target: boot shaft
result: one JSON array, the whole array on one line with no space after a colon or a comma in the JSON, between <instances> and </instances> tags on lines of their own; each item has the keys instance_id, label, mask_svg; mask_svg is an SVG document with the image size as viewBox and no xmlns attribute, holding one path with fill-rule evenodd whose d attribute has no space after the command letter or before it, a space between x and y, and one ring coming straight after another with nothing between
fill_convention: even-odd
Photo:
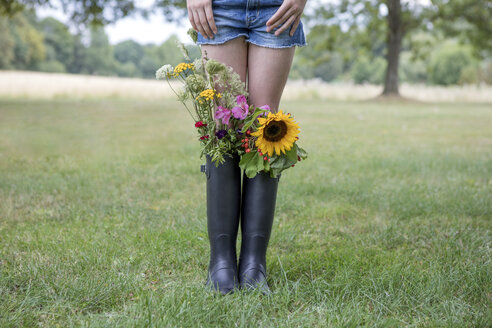
<instances>
[{"instance_id":1,"label":"boot shaft","mask_svg":"<svg viewBox=\"0 0 492 328\"><path fill-rule=\"evenodd\" d=\"M243 180L243 187L241 217L241 228L242 240L240 262L244 263L257 262L266 267L266 253L271 233L275 211L276 199L279 178L271 178L269 173L261 172L251 179L244 175Z\"/></svg>"},{"instance_id":2,"label":"boot shaft","mask_svg":"<svg viewBox=\"0 0 492 328\"><path fill-rule=\"evenodd\" d=\"M217 166L212 162L210 157L207 155L206 171L207 181L206 185L207 193L207 223L208 233L211 250L211 267L220 260L232 261L236 259L236 242L239 224L241 189L241 175L238 157L230 157L226 156L225 162Z\"/></svg>"}]
</instances>

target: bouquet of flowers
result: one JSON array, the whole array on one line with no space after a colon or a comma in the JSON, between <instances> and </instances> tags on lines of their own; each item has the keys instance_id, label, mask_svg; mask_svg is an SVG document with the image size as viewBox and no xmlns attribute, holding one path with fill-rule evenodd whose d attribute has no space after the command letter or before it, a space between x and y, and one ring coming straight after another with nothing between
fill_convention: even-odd
<instances>
[{"instance_id":1,"label":"bouquet of flowers","mask_svg":"<svg viewBox=\"0 0 492 328\"><path fill-rule=\"evenodd\" d=\"M157 79L166 80L195 122L195 127L198 133L198 138L202 146L202 155L209 155L216 166L224 161L224 156L240 155L240 166L251 179L260 171L269 172L272 177L276 177L284 170L294 166L297 162L307 158L307 153L297 143L300 130L290 113L271 113L268 104L258 107L247 102L247 93L245 85L231 68L215 60L207 58L206 54L192 62L187 50L183 44L177 43L187 61L174 66L165 65L156 72ZM175 91L170 83L172 79L180 80L185 87L180 91ZM193 29L188 33L196 43L196 33Z\"/></svg>"}]
</instances>

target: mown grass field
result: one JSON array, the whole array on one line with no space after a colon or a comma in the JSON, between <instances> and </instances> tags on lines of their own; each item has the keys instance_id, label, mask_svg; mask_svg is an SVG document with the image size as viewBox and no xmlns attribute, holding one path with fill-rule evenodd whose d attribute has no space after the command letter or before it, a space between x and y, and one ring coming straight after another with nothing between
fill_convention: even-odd
<instances>
[{"instance_id":1,"label":"mown grass field","mask_svg":"<svg viewBox=\"0 0 492 328\"><path fill-rule=\"evenodd\" d=\"M492 105L355 102L286 102L282 108L295 114L302 128L301 145L311 152L309 160L282 174L273 233L268 254L269 282L273 292L270 296L242 292L221 298L203 290L208 260L208 243L206 231L205 181L200 169L199 148L191 121L176 101L60 100L44 101L0 100L0 327L39 326L150 327L492 327L492 267L491 258L492 198Z\"/></svg>"}]
</instances>

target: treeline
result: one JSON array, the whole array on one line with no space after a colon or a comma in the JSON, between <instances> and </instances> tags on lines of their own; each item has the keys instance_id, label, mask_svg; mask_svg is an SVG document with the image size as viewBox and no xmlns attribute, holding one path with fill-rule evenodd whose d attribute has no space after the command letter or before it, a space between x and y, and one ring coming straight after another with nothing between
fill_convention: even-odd
<instances>
[{"instance_id":1,"label":"treeline","mask_svg":"<svg viewBox=\"0 0 492 328\"><path fill-rule=\"evenodd\" d=\"M74 33L63 23L53 18L39 19L34 12L21 12L10 18L0 17L0 69L23 70L32 70L48 72L151 78L155 78L155 71L165 63L176 64L182 60L182 56L175 42L177 37L173 36L160 45L151 44L143 45L130 40L111 45L103 28L94 28ZM386 68L384 35L375 34L370 47L360 47L361 41L353 31L343 31L339 28L320 24L315 26L308 35L308 46L298 49L291 72L291 78L311 79L316 78L326 81L352 81L356 83L382 84ZM479 60L470 47L461 45L457 41L450 39L439 39L434 35L421 32L414 34L410 40L403 45L399 68L401 82L436 84L442 85L492 83L492 60L488 58ZM199 57L199 48L189 46L192 57ZM327 46L327 42L334 43Z\"/></svg>"},{"instance_id":2,"label":"treeline","mask_svg":"<svg viewBox=\"0 0 492 328\"><path fill-rule=\"evenodd\" d=\"M47 72L102 75L128 77L155 78L155 71L165 63L178 64L183 58L175 43L176 37L172 37L160 45L151 44L143 45L131 40L121 42L115 45L111 45L103 28L92 28L76 33L71 32L65 24L53 18L38 19L33 12L17 13L13 18L0 17L0 69L15 70L31 70ZM199 56L199 50L195 47L190 47L190 53L194 56Z\"/></svg>"},{"instance_id":3,"label":"treeline","mask_svg":"<svg viewBox=\"0 0 492 328\"><path fill-rule=\"evenodd\" d=\"M370 34L366 31L343 31L338 27L319 24L312 29L307 37L309 45L298 50L294 61L291 77L307 79L317 78L327 81L352 81L358 84L368 83L373 84L383 84L387 64L385 57L386 48L385 39L385 34L377 30ZM488 57L482 58L475 53L471 46L461 44L455 39L447 38L438 34L419 31L412 34L402 45L399 67L399 81L414 84L419 83L439 85L474 84L484 83L492 84L492 58Z\"/></svg>"}]
</instances>

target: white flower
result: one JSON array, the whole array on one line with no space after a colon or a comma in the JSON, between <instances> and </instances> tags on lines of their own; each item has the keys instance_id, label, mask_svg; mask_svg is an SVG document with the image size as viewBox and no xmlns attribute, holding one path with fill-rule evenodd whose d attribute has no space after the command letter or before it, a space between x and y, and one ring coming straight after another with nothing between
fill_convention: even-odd
<instances>
[{"instance_id":1,"label":"white flower","mask_svg":"<svg viewBox=\"0 0 492 328\"><path fill-rule=\"evenodd\" d=\"M161 68L156 71L156 79L161 80L168 78L173 73L174 69L172 66L168 64L161 67Z\"/></svg>"},{"instance_id":2,"label":"white flower","mask_svg":"<svg viewBox=\"0 0 492 328\"><path fill-rule=\"evenodd\" d=\"M203 64L202 58L201 57L196 59L193 62L195 68L195 72L196 71L198 72L202 70Z\"/></svg>"}]
</instances>

